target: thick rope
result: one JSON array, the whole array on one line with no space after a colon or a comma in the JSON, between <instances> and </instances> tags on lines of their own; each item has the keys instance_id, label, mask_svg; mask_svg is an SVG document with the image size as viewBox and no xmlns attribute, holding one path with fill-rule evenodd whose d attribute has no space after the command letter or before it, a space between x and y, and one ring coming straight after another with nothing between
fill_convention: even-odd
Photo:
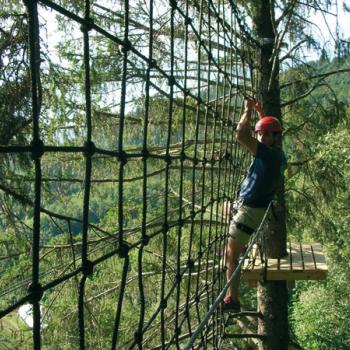
<instances>
[{"instance_id":1,"label":"thick rope","mask_svg":"<svg viewBox=\"0 0 350 350\"><path fill-rule=\"evenodd\" d=\"M252 72L248 62L243 61L239 48L255 44L254 39L240 17L239 8L233 3L207 0L178 2L174 0L169 1L164 23L159 26L160 1L149 0L147 9L148 19L140 24L133 15L133 2L125 1L119 18L122 36L103 27L94 20L96 6L89 0L85 0L83 17L49 0L36 1L28 0L29 38L32 99L32 144L0 146L0 153L12 154L32 153L35 172L35 200L16 192L9 182L0 184L0 190L10 196L24 207L31 209L33 217L31 269L31 285L28 292L7 305L0 313L0 319L29 301L33 306L33 345L36 350L42 347L42 318L40 306L43 295L53 293L70 281L77 281L76 319L80 350L89 347L89 303L115 291L114 316L110 345L112 349L121 348L182 348L190 337L190 348L198 336L206 347L218 348L224 329L224 321L212 317L228 287L224 276L223 255L228 229L222 207L224 200L234 200L246 166L251 159L239 148L234 136L236 124L240 115L243 96L252 94ZM38 7L42 5L47 6L63 17L81 25L83 54L85 131L84 144L72 146L44 144L40 138L40 61ZM95 114L93 108L92 49L93 33L120 47L119 111L116 149L97 147L94 142L93 126ZM42 184L55 179L42 176L41 156L55 154L84 157L84 178L65 180L82 184L83 197L81 218L60 214L43 207ZM40 215L49 217L61 233L69 230L70 244L58 248L70 252L72 260L56 264L46 271L41 271L41 228ZM105 182L115 183L117 196L116 227L108 230L92 223L90 218L91 196L94 186ZM133 102L129 95L137 79L142 81L143 107L139 122L142 126L142 138L137 147L128 147L126 140L130 126L128 122L128 104ZM87 295L91 288L90 279L104 262L117 260L120 271L117 286L92 297ZM139 226L130 227L125 218L129 209L126 188L129 183L141 186ZM152 105L155 94L167 102L166 112L157 127L164 132L164 143L152 144L149 139L154 131ZM130 294L138 297L138 314L129 337L125 337L125 312ZM108 160L118 165L118 173L112 179L94 179L95 166ZM150 183L158 176L161 190L161 213L153 216ZM157 276L158 294L151 310L149 304L149 276ZM0 296L14 295L29 283L26 278L17 285L0 290ZM144 265L150 253L159 257L159 263L153 272ZM73 243L72 224L81 223L81 240ZM135 28L147 34L144 47L134 40ZM164 27L168 30L164 45L168 51L165 55L154 38L164 36ZM136 169L141 164L137 175L129 176L130 164ZM157 251L151 251L152 242L158 242ZM133 280L137 281L135 289L129 288ZM231 280L238 274L237 269Z\"/></svg>"}]
</instances>

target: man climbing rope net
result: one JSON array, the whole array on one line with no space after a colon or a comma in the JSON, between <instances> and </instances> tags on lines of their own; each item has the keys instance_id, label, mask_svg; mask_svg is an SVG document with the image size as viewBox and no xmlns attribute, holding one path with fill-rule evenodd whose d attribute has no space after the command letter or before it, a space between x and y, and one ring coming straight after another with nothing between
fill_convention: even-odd
<instances>
[{"instance_id":1,"label":"man climbing rope net","mask_svg":"<svg viewBox=\"0 0 350 350\"><path fill-rule=\"evenodd\" d=\"M285 164L285 157L283 152L279 146L282 131L282 127L278 119L271 116L265 116L262 111L260 104L250 100L244 100L244 110L236 129L238 142L248 150L254 157L253 161L250 167L247 175L241 186L239 194L239 205L235 214L230 222L229 232L229 236L226 248L226 276L228 281L237 267L240 255L244 250L252 234L258 227L275 193L282 176L282 171ZM230 286L222 305L223 312L240 312L240 302L238 292L239 278L235 278ZM255 126L256 138L251 135L251 117L253 106L259 114L260 119ZM224 213L230 212L230 203L226 202L224 205Z\"/></svg>"}]
</instances>

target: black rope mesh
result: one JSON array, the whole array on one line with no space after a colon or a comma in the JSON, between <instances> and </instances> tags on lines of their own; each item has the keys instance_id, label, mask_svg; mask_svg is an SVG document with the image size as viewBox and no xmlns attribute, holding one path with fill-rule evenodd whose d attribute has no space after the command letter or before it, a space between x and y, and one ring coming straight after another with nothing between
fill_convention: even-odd
<instances>
[{"instance_id":1,"label":"black rope mesh","mask_svg":"<svg viewBox=\"0 0 350 350\"><path fill-rule=\"evenodd\" d=\"M26 194L14 181L0 182L2 195L12 199L18 208L29 216L33 226L22 229L32 235L28 238L31 272L27 268L14 283L0 286L1 319L28 302L32 304L33 336L26 345L37 349L50 347L50 335L57 329L63 342L69 344L69 348L158 349L183 348L226 283L223 262L228 227L223 211L223 201L234 199L249 158L235 140L235 127L240 116L243 96L252 96L252 67L247 54L255 42L235 3L222 1L116 1L73 3L27 0L31 88L32 142L0 146L1 153L12 157L15 164L18 155L32 154L33 167L20 184L33 181L33 186ZM46 98L42 78L51 67L45 65L46 46L54 39L44 35L46 23L40 23L44 9L57 16L59 24L70 26L76 52L71 53L70 59L80 56L75 63L83 73L69 78L63 69L61 79L75 79L64 108L68 118L61 127L71 127L74 131L54 139L48 133L47 124L60 122L53 107L42 105ZM225 325L218 308L197 342L206 348L219 348ZM58 211L52 196L61 194L72 193L67 208L81 195L82 201L75 203L75 212ZM100 60L112 61L110 74L114 81L104 81ZM103 205L104 221L95 217L96 197ZM55 245L46 234L47 227L59 237L67 237ZM102 46L109 57L97 58Z\"/></svg>"}]
</instances>

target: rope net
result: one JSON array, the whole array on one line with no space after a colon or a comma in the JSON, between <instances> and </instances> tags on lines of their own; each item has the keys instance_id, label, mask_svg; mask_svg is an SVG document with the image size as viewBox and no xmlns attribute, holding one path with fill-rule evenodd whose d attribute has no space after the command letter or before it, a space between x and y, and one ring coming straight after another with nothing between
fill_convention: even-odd
<instances>
[{"instance_id":1,"label":"rope net","mask_svg":"<svg viewBox=\"0 0 350 350\"><path fill-rule=\"evenodd\" d=\"M2 209L6 201L13 206L2 212L1 227L20 239L1 248L3 281L0 288L1 304L0 318L4 320L21 307L31 304L32 337L22 338L28 348L49 348L58 332L63 348L102 349L165 349L185 346L226 283L223 260L228 228L222 205L224 200L233 200L250 157L235 142L235 127L240 115L244 95L251 95L254 78L249 60L251 46L256 44L242 18L240 10L233 1L151 1L58 2L44 1L26 1L29 52L26 61L31 74L29 131L24 138L0 146L2 161L9 167L0 184ZM225 321L217 307L195 343L197 347L219 348ZM65 27L66 44L55 51ZM49 103L52 94L58 98L59 104ZM59 52L60 62L54 58Z\"/></svg>"}]
</instances>

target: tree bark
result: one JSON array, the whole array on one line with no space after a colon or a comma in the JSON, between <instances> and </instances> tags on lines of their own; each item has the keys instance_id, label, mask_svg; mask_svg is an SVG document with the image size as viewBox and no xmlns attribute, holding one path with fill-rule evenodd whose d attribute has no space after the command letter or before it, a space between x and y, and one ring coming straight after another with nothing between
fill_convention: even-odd
<instances>
[{"instance_id":1,"label":"tree bark","mask_svg":"<svg viewBox=\"0 0 350 350\"><path fill-rule=\"evenodd\" d=\"M257 291L258 295L258 306L259 310L264 317L258 321L258 333L267 336L263 340L259 340L259 350L287 350L289 345L288 308L288 294L286 286L286 281L268 281L266 282L259 282Z\"/></svg>"},{"instance_id":2,"label":"tree bark","mask_svg":"<svg viewBox=\"0 0 350 350\"><path fill-rule=\"evenodd\" d=\"M275 34L273 26L274 16L274 12L271 0L261 0L259 1L251 1L250 4L253 16L253 28L262 45L260 49L260 62L256 62L259 69L259 94L265 115L271 115L281 120L280 92L279 77L279 63L278 58L273 58L274 52ZM289 339L288 314L288 294L286 281L265 281L258 283L257 297L258 299L258 309L264 317L258 321L259 333L267 336L262 340L259 340L259 350L281 350L288 349ZM274 208L274 214L277 219L269 225L265 244L268 257L275 258L279 258L286 255L286 245L287 241L285 213L284 184L282 180L277 195L277 202Z\"/></svg>"}]
</instances>

